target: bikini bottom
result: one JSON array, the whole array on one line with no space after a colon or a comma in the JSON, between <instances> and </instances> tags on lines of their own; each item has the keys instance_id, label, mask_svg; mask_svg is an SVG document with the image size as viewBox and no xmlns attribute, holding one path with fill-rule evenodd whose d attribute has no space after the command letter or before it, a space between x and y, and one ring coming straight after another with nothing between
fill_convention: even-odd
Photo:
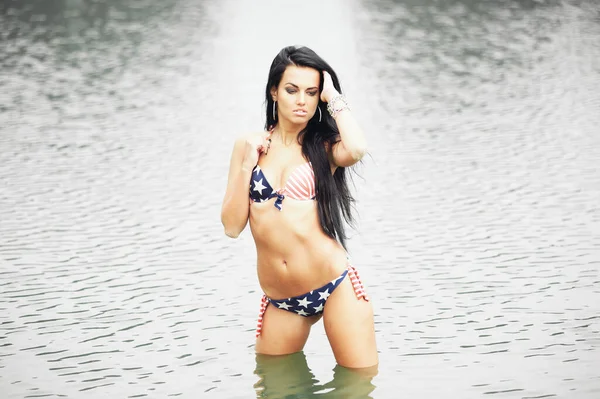
<instances>
[{"instance_id":1,"label":"bikini bottom","mask_svg":"<svg viewBox=\"0 0 600 399\"><path fill-rule=\"evenodd\" d=\"M353 286L357 298L369 301L360 278L357 270L348 263L347 269L343 271L340 276L321 287L304 294L297 296L278 300L272 299L263 294L261 301L259 314L256 331L256 337L259 337L262 331L263 321L264 314L269 303L281 309L289 311L301 316L307 317L322 314L327 299L345 278L348 275Z\"/></svg>"}]
</instances>

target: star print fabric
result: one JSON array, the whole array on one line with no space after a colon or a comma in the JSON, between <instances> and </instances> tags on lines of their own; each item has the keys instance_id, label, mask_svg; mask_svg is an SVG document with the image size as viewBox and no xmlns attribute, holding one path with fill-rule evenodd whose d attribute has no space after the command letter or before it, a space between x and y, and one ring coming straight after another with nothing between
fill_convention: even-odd
<instances>
[{"instance_id":1,"label":"star print fabric","mask_svg":"<svg viewBox=\"0 0 600 399\"><path fill-rule=\"evenodd\" d=\"M250 199L255 202L262 202L267 201L272 198L278 198L275 202L275 206L280 210L282 209L282 203L284 196L273 189L267 180L262 171L257 164L253 170L252 176L250 180Z\"/></svg>"},{"instance_id":2,"label":"star print fabric","mask_svg":"<svg viewBox=\"0 0 600 399\"><path fill-rule=\"evenodd\" d=\"M337 279L331 281L322 287L299 296L280 300L276 300L270 299L269 301L278 308L290 311L306 317L316 315L323 312L325 302L329 296L341 282L347 274L349 270L345 270Z\"/></svg>"},{"instance_id":3,"label":"star print fabric","mask_svg":"<svg viewBox=\"0 0 600 399\"><path fill-rule=\"evenodd\" d=\"M264 295L262 296L256 330L256 337L260 336L262 332L264 317L268 304L272 303L276 306L302 316L309 311L309 305L314 313L305 315L307 316L322 313L321 304L324 307L326 300L333 291L343 280L346 275L348 275L357 299L363 299L369 302L369 298L366 293L358 272L356 268L349 264L346 269L339 277L320 288L312 291L306 294L291 298L280 300L273 300ZM318 298L317 303L313 305L311 297ZM287 310L285 305L279 307L283 303L290 305ZM292 304L298 304L294 308ZM307 304L306 308L302 305Z\"/></svg>"}]
</instances>

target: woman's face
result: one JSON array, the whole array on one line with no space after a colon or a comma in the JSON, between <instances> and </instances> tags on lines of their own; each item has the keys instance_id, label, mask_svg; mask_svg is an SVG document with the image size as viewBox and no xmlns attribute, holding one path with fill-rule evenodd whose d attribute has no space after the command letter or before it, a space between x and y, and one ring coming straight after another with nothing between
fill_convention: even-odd
<instances>
[{"instance_id":1,"label":"woman's face","mask_svg":"<svg viewBox=\"0 0 600 399\"><path fill-rule=\"evenodd\" d=\"M277 103L278 121L285 119L294 124L306 124L314 116L319 100L319 94L320 75L318 71L312 68L290 65L285 70L278 87L271 90L271 94Z\"/></svg>"}]
</instances>

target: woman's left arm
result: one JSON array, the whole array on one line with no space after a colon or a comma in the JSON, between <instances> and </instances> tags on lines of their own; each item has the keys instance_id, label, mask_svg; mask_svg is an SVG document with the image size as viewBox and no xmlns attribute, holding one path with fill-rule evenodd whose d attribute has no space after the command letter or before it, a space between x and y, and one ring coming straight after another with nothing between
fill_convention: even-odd
<instances>
[{"instance_id":1,"label":"woman's left arm","mask_svg":"<svg viewBox=\"0 0 600 399\"><path fill-rule=\"evenodd\" d=\"M332 146L330 153L330 161L333 167L346 167L351 166L361 160L367 150L366 140L362 130L348 107L344 107L346 100L338 98L340 95L334 87L330 75L324 70L324 78L323 91L321 95L321 99L329 104L333 100L334 114L334 118L340 134L340 140Z\"/></svg>"}]
</instances>

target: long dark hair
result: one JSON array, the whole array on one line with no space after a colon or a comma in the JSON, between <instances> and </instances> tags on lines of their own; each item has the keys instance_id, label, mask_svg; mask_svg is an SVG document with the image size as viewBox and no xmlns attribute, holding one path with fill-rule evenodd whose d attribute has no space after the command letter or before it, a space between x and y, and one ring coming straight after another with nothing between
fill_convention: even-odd
<instances>
[{"instance_id":1,"label":"long dark hair","mask_svg":"<svg viewBox=\"0 0 600 399\"><path fill-rule=\"evenodd\" d=\"M298 135L298 139L302 146L302 152L304 157L311 162L315 174L317 206L320 223L323 230L330 237L336 239L346 248L345 243L346 238L344 222L353 225L352 207L354 200L348 188L346 168L338 167L332 176L330 165L325 146L330 149L340 138L336 123L327 111L327 104L319 100L318 106L321 112L317 111L304 130ZM265 130L271 129L277 122L273 116L273 108L274 104L271 94L271 89L278 86L287 67L293 65L300 67L309 67L318 71L320 75L319 96L323 88L323 71L327 71L331 75L334 86L338 92L342 92L338 78L332 67L312 50L306 47L289 46L282 49L274 59L271 65L265 92L266 104L266 119ZM321 122L318 121L321 114Z\"/></svg>"}]
</instances>

